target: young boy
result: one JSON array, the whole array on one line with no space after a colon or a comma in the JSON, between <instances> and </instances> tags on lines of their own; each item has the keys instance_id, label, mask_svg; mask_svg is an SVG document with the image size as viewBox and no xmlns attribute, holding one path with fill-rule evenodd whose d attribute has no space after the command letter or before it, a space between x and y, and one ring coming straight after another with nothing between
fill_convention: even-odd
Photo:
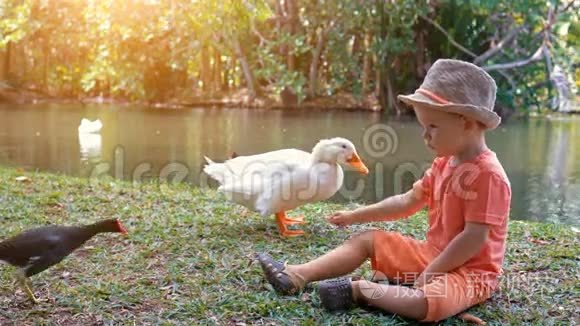
<instances>
[{"instance_id":1,"label":"young boy","mask_svg":"<svg viewBox=\"0 0 580 326\"><path fill-rule=\"evenodd\" d=\"M351 211L336 212L327 218L330 223L339 226L380 221L393 221L413 214L427 205L429 226L424 242L397 233L373 230L356 235L334 250L312 261L298 265L285 265L264 252L257 255L266 278L278 292L285 294L297 293L309 282L319 281L318 290L322 305L329 310L343 310L358 304L374 306L391 313L422 321L438 321L454 315L489 298L498 285L498 278L502 271L511 194L510 183L494 152L486 146L485 131L497 128L501 118L493 112L497 86L489 74L473 64L457 60L441 59L433 64L419 89L414 94L398 97L415 110L417 118L423 129L422 136L426 144L437 156L431 166L407 193L390 197L378 203ZM374 271L397 283L413 283L412 287L353 280L347 277L337 278L355 270L369 258Z\"/></svg>"}]
</instances>

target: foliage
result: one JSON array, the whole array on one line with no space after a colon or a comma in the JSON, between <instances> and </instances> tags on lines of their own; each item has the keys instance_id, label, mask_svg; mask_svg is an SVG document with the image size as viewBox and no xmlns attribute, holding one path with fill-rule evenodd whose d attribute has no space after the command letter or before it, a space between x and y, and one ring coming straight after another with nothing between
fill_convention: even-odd
<instances>
[{"instance_id":1,"label":"foliage","mask_svg":"<svg viewBox=\"0 0 580 326\"><path fill-rule=\"evenodd\" d=\"M277 93L289 86L301 100L306 99L306 90L316 80L315 95L331 95L344 91L362 97L386 86L393 94L409 91L417 87L430 63L441 57L451 57L470 61L496 45L514 28L522 28L515 39L496 55L479 64L484 66L527 59L542 43L548 46L553 64L562 68L570 83L576 78L579 62L578 48L579 36L578 7L563 1L518 0L468 1L450 0L431 2L409 0L399 1L322 0L314 1L285 0L113 1L80 0L76 1L7 0L0 3L0 63L11 68L0 79L9 79L14 84L32 86L55 96L85 97L98 95L135 100L164 101L174 97L248 87L250 83ZM539 61L520 68L491 72L499 85L498 102L511 109L544 108L555 94L544 61ZM323 38L319 62L314 57L320 38ZM550 11L558 13L554 23L548 19ZM469 54L455 46L451 40L467 49ZM310 75L314 64L317 68L314 80ZM542 32L545 26L549 27L549 37ZM295 18L292 13L293 5L297 8ZM447 32L446 36L435 24Z\"/></svg>"}]
</instances>

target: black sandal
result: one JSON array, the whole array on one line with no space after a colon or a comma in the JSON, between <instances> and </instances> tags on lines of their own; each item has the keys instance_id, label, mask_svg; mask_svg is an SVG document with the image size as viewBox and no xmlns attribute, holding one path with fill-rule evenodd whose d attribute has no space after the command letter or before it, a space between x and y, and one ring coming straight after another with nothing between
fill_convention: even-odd
<instances>
[{"instance_id":1,"label":"black sandal","mask_svg":"<svg viewBox=\"0 0 580 326\"><path fill-rule=\"evenodd\" d=\"M318 283L318 291L322 306L329 311L346 310L350 309L355 304L352 292L352 284L350 278L337 278L323 281Z\"/></svg>"},{"instance_id":2,"label":"black sandal","mask_svg":"<svg viewBox=\"0 0 580 326\"><path fill-rule=\"evenodd\" d=\"M285 270L285 264L275 260L267 253L257 254L257 258L260 263L266 279L274 288L279 293L288 295L297 293L303 289L305 285L304 279L299 275L295 273L290 273Z\"/></svg>"}]
</instances>

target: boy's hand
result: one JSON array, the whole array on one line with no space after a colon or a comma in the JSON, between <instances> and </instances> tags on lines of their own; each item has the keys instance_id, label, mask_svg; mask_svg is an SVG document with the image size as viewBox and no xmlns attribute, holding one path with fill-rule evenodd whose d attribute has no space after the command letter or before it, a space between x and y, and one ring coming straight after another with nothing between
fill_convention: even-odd
<instances>
[{"instance_id":1,"label":"boy's hand","mask_svg":"<svg viewBox=\"0 0 580 326\"><path fill-rule=\"evenodd\" d=\"M419 288L420 288L427 284L431 280L433 276L436 276L434 274L424 271L418 276L414 283L414 287Z\"/></svg>"},{"instance_id":2,"label":"boy's hand","mask_svg":"<svg viewBox=\"0 0 580 326\"><path fill-rule=\"evenodd\" d=\"M446 274L444 273L438 273L432 272L427 269L425 269L417 278L414 283L414 287L419 288L420 288L432 281L433 278L440 276L444 276Z\"/></svg>"},{"instance_id":3,"label":"boy's hand","mask_svg":"<svg viewBox=\"0 0 580 326\"><path fill-rule=\"evenodd\" d=\"M345 227L353 223L353 216L351 212L349 211L338 211L325 218L329 221L328 222L335 225L339 227Z\"/></svg>"}]
</instances>

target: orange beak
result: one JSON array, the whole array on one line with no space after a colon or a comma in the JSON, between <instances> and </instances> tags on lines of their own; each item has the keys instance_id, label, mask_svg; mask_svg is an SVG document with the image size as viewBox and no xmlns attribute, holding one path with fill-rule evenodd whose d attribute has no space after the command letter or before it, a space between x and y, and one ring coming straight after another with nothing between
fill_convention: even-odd
<instances>
[{"instance_id":1,"label":"orange beak","mask_svg":"<svg viewBox=\"0 0 580 326\"><path fill-rule=\"evenodd\" d=\"M359 156L355 153L354 153L351 158L347 160L347 163L354 168L360 173L365 175L369 173L369 170L361 160Z\"/></svg>"}]
</instances>

